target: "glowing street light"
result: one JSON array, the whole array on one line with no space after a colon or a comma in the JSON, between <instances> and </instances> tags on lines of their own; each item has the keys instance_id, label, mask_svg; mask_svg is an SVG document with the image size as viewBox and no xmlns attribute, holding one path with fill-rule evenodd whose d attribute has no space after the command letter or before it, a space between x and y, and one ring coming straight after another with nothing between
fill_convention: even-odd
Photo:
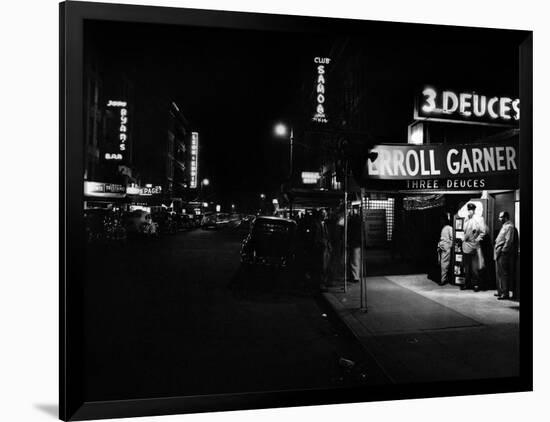
<instances>
[{"instance_id":1,"label":"glowing street light","mask_svg":"<svg viewBox=\"0 0 550 422\"><path fill-rule=\"evenodd\" d=\"M201 181L201 185L206 186L208 186L210 184L209 179L206 178Z\"/></svg>"},{"instance_id":2,"label":"glowing street light","mask_svg":"<svg viewBox=\"0 0 550 422\"><path fill-rule=\"evenodd\" d=\"M263 201L266 197L267 196L263 193L262 194L261 192L260 197Z\"/></svg>"},{"instance_id":3,"label":"glowing street light","mask_svg":"<svg viewBox=\"0 0 550 422\"><path fill-rule=\"evenodd\" d=\"M275 134L278 136L282 137L286 137L288 132L288 130L287 126L282 123L278 123L275 127Z\"/></svg>"},{"instance_id":4,"label":"glowing street light","mask_svg":"<svg viewBox=\"0 0 550 422\"><path fill-rule=\"evenodd\" d=\"M280 123L275 126L275 135L282 137L286 137L289 131L290 133L289 136L289 148L290 152L289 165L289 188L292 184L293 166L293 143L294 139L293 134L293 129L292 127L288 130L287 126L282 123ZM292 217L292 199L289 203L290 216Z\"/></svg>"}]
</instances>

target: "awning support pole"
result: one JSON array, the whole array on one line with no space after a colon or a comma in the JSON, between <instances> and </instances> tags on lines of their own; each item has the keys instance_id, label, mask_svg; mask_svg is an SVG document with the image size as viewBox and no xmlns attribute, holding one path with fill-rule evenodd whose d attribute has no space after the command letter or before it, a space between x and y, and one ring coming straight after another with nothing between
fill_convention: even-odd
<instances>
[{"instance_id":1,"label":"awning support pole","mask_svg":"<svg viewBox=\"0 0 550 422\"><path fill-rule=\"evenodd\" d=\"M367 313L367 295L365 267L365 242L364 229L365 217L364 208L365 188L361 188L360 209L361 221L360 228L361 232L360 261L360 311Z\"/></svg>"},{"instance_id":2,"label":"awning support pole","mask_svg":"<svg viewBox=\"0 0 550 422\"><path fill-rule=\"evenodd\" d=\"M344 270L344 292L347 293L347 289L348 261L348 162L347 159L345 163L344 186Z\"/></svg>"}]
</instances>

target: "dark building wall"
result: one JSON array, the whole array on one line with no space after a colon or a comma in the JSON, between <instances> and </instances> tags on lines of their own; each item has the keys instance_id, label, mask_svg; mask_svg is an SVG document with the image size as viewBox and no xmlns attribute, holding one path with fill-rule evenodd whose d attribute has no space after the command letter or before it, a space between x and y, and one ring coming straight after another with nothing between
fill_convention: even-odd
<instances>
[{"instance_id":1,"label":"dark building wall","mask_svg":"<svg viewBox=\"0 0 550 422\"><path fill-rule=\"evenodd\" d=\"M135 85L133 81L132 70L127 68L123 70L101 56L91 44L85 51L84 64L84 111L85 133L84 176L85 180L116 183L126 183L128 176L121 173L121 165L128 169L133 169L133 136L135 101ZM105 160L105 154L114 152L119 143L119 137L120 117L118 109L107 106L109 100L126 101L127 114L125 151L120 151L123 156L123 160Z\"/></svg>"},{"instance_id":2,"label":"dark building wall","mask_svg":"<svg viewBox=\"0 0 550 422\"><path fill-rule=\"evenodd\" d=\"M141 103L137 112L135 134L137 146L134 151L135 163L140 172L142 182L162 186L164 194L175 196L182 196L187 192L189 185L189 162L190 124L175 104L167 98L162 100L148 100Z\"/></svg>"}]
</instances>

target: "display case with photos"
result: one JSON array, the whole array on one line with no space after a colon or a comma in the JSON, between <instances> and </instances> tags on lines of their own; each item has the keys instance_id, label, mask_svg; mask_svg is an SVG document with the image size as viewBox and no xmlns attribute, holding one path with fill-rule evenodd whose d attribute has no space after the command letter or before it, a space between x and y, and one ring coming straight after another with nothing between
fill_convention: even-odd
<instances>
[{"instance_id":1,"label":"display case with photos","mask_svg":"<svg viewBox=\"0 0 550 422\"><path fill-rule=\"evenodd\" d=\"M459 285L465 285L465 271L463 263L463 257L462 242L464 237L464 233L463 229L464 225L464 218L455 215L453 223L453 236L454 242L453 255L453 274L454 284Z\"/></svg>"}]
</instances>

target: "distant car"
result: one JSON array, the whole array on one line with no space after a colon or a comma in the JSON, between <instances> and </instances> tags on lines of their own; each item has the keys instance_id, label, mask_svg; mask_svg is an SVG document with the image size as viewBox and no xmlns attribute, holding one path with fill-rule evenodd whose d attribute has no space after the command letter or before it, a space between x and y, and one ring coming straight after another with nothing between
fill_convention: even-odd
<instances>
[{"instance_id":1,"label":"distant car","mask_svg":"<svg viewBox=\"0 0 550 422\"><path fill-rule=\"evenodd\" d=\"M229 226L230 222L230 215L226 213L211 213L203 216L201 223L201 227L204 229L214 228L215 229L219 229L224 228Z\"/></svg>"},{"instance_id":2,"label":"distant car","mask_svg":"<svg viewBox=\"0 0 550 422\"><path fill-rule=\"evenodd\" d=\"M242 243L241 252L241 263L246 266L271 266L280 268L284 268L292 265L295 259L296 235L296 222L289 219L267 216L259 216L253 221L249 234Z\"/></svg>"},{"instance_id":3,"label":"distant car","mask_svg":"<svg viewBox=\"0 0 550 422\"><path fill-rule=\"evenodd\" d=\"M230 222L231 222L230 215L226 213L218 213L216 216L216 228L224 228L228 226L229 226Z\"/></svg>"},{"instance_id":4,"label":"distant car","mask_svg":"<svg viewBox=\"0 0 550 422\"><path fill-rule=\"evenodd\" d=\"M212 228L216 228L216 214L212 213L210 213L203 215L203 216L200 224L201 228L205 229Z\"/></svg>"},{"instance_id":5,"label":"distant car","mask_svg":"<svg viewBox=\"0 0 550 422\"><path fill-rule=\"evenodd\" d=\"M187 230L191 229L195 227L195 223L194 216L189 214L174 214L173 218L176 224L176 227L178 231Z\"/></svg>"}]
</instances>

